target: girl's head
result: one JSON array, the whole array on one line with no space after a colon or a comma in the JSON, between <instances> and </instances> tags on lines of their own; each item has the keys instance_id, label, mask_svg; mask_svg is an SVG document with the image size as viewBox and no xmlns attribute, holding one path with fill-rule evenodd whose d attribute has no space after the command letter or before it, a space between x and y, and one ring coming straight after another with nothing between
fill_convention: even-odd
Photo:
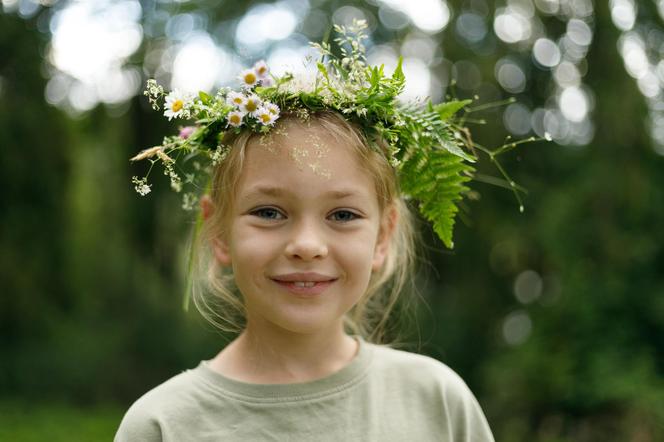
<instances>
[{"instance_id":1,"label":"girl's head","mask_svg":"<svg viewBox=\"0 0 664 442\"><path fill-rule=\"evenodd\" d=\"M214 173L210 196L202 202L206 221L198 246L201 269L205 271L206 287L198 287L194 292L195 304L207 318L224 330L240 331L248 320L255 327L278 327L294 332L306 332L338 326L343 322L347 330L375 341L382 340L387 318L409 274L412 263L412 230L409 212L400 197L396 175L383 153L371 148L359 129L334 112L328 111L310 115L306 120L284 114L274 129L265 137L247 131L224 140L230 147L228 155Z\"/></svg>"}]
</instances>

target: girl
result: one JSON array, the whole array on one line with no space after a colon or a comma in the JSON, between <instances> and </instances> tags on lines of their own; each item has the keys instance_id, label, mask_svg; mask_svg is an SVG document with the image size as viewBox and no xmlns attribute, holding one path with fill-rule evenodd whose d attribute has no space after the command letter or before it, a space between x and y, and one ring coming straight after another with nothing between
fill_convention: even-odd
<instances>
[{"instance_id":1,"label":"girl","mask_svg":"<svg viewBox=\"0 0 664 442\"><path fill-rule=\"evenodd\" d=\"M125 415L116 434L116 441L188 440L399 441L493 441L490 429L476 400L460 377L444 364L433 359L371 343L379 340L388 314L409 273L413 252L411 220L403 198L399 173L409 161L395 168L394 145L387 137L367 136L368 112L357 111L353 122L335 102L311 107L311 97L280 92L278 85L261 88L255 84L237 95L227 91L220 99L231 104L224 116L227 128L235 126L233 115L241 117L236 129L225 130L216 151L211 151L212 181L209 194L200 200L204 224L198 243L207 281L206 291L196 290L194 301L203 314L224 329L239 328L239 335L217 355L159 385L135 402ZM168 138L163 146L142 152L142 157L157 156L175 174L170 154L185 142ZM198 151L214 128L202 126L211 120L197 116L202 124L185 137L189 151ZM172 95L167 113L189 107L192 116L201 111L194 102L175 105ZM260 102L253 112L240 111L251 98ZM259 112L273 105L272 120ZM199 105L214 108L214 100ZM262 63L253 70L258 79ZM325 94L314 88L314 98ZM135 179L138 188L148 182Z\"/></svg>"}]
</instances>

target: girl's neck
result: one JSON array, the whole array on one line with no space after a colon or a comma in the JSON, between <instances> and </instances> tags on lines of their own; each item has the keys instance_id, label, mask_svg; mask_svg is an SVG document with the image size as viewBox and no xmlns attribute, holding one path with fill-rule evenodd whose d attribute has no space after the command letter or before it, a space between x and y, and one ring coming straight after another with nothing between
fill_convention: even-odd
<instances>
[{"instance_id":1,"label":"girl's neck","mask_svg":"<svg viewBox=\"0 0 664 442\"><path fill-rule=\"evenodd\" d=\"M248 383L275 384L300 383L322 378L338 371L350 363L358 351L358 342L344 333L342 326L336 327L333 332L329 331L305 334L261 329L248 324L247 328L230 344L211 361L210 368L229 378Z\"/></svg>"}]
</instances>

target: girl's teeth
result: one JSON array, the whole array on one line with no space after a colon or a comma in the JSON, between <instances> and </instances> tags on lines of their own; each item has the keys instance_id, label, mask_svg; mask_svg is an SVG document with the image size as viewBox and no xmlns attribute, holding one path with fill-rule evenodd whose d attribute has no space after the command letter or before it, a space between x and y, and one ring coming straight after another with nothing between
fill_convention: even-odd
<instances>
[{"instance_id":1,"label":"girl's teeth","mask_svg":"<svg viewBox=\"0 0 664 442\"><path fill-rule=\"evenodd\" d=\"M293 283L295 284L294 285L298 287L313 287L315 284L315 282L302 282L298 281Z\"/></svg>"}]
</instances>

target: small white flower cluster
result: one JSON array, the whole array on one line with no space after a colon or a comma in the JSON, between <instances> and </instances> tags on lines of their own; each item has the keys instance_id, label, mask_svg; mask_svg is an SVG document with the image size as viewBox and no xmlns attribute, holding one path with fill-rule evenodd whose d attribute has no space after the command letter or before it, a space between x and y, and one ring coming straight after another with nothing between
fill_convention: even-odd
<instances>
[{"instance_id":1,"label":"small white flower cluster","mask_svg":"<svg viewBox=\"0 0 664 442\"><path fill-rule=\"evenodd\" d=\"M260 61L255 64L253 68L245 70L240 74L239 78L242 82L243 92L229 91L226 96L226 103L234 108L226 117L228 126L235 127L241 126L247 116L254 118L261 124L265 126L273 126L280 114L280 108L275 104L263 100L250 90L257 85L270 86L273 80L269 77L269 69L264 61Z\"/></svg>"},{"instance_id":2,"label":"small white flower cluster","mask_svg":"<svg viewBox=\"0 0 664 442\"><path fill-rule=\"evenodd\" d=\"M226 99L229 105L234 106L234 110L228 113L227 118L228 125L234 127L238 127L242 125L247 115L254 118L263 125L268 126L272 126L279 117L280 111L279 107L275 104L262 100L254 93L245 94L238 92L229 92Z\"/></svg>"},{"instance_id":3,"label":"small white flower cluster","mask_svg":"<svg viewBox=\"0 0 664 442\"><path fill-rule=\"evenodd\" d=\"M171 187L174 191L179 193L182 189L182 180L175 170L173 166L175 161L164 152L160 149L156 154L161 161L164 167L164 174L170 178Z\"/></svg>"},{"instance_id":4,"label":"small white flower cluster","mask_svg":"<svg viewBox=\"0 0 664 442\"><path fill-rule=\"evenodd\" d=\"M147 184L147 177L140 178L140 180L137 176L133 176L132 179L132 183L133 183L135 187L135 191L141 195L142 196L144 196L151 192L151 185Z\"/></svg>"},{"instance_id":5,"label":"small white flower cluster","mask_svg":"<svg viewBox=\"0 0 664 442\"><path fill-rule=\"evenodd\" d=\"M162 158L162 163L164 167L164 175L169 177L172 190L178 193L182 190L182 180L181 178L174 169L173 165L173 161L169 162L165 161Z\"/></svg>"},{"instance_id":6,"label":"small white flower cluster","mask_svg":"<svg viewBox=\"0 0 664 442\"><path fill-rule=\"evenodd\" d=\"M229 149L225 146L219 145L213 152L212 150L210 154L211 162L212 166L215 166L222 162L226 157L228 153Z\"/></svg>"},{"instance_id":7,"label":"small white flower cluster","mask_svg":"<svg viewBox=\"0 0 664 442\"><path fill-rule=\"evenodd\" d=\"M187 192L183 194L182 203L182 209L188 211L193 211L196 207L199 200L198 196L195 194L191 192Z\"/></svg>"},{"instance_id":8,"label":"small white flower cluster","mask_svg":"<svg viewBox=\"0 0 664 442\"><path fill-rule=\"evenodd\" d=\"M154 110L159 110L159 100L164 94L164 90L162 86L158 85L155 79L148 79L146 89L143 94L148 97L149 102Z\"/></svg>"}]
</instances>

